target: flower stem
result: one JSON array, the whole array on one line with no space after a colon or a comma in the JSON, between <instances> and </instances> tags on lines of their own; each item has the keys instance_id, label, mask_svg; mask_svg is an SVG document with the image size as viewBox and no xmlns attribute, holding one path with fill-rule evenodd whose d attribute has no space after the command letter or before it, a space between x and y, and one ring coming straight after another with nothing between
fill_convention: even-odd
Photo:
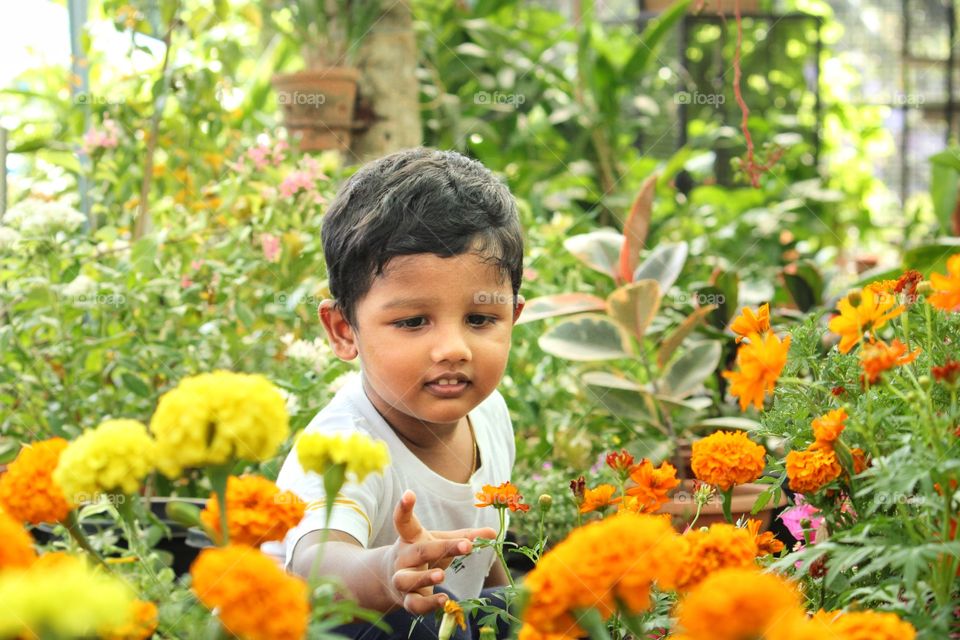
<instances>
[{"instance_id":1,"label":"flower stem","mask_svg":"<svg viewBox=\"0 0 960 640\"><path fill-rule=\"evenodd\" d=\"M75 510L71 510L63 523L71 537L77 544L82 549L92 556L100 566L109 571L109 567L99 553L91 544L83 532Z\"/></svg>"},{"instance_id":2,"label":"flower stem","mask_svg":"<svg viewBox=\"0 0 960 640\"><path fill-rule=\"evenodd\" d=\"M226 546L229 542L229 537L226 496L229 473L228 467L223 466L209 468L208 475L211 485L217 497L220 515L220 546Z\"/></svg>"},{"instance_id":3,"label":"flower stem","mask_svg":"<svg viewBox=\"0 0 960 640\"><path fill-rule=\"evenodd\" d=\"M733 486L721 492L723 498L722 505L723 513L724 517L728 523L733 524L732 513L732 500Z\"/></svg>"},{"instance_id":4,"label":"flower stem","mask_svg":"<svg viewBox=\"0 0 960 640\"><path fill-rule=\"evenodd\" d=\"M582 627L589 635L592 640L611 640L605 623L602 619L600 613L594 608L575 612L578 625Z\"/></svg>"},{"instance_id":5,"label":"flower stem","mask_svg":"<svg viewBox=\"0 0 960 640\"><path fill-rule=\"evenodd\" d=\"M509 568L506 563L503 551L503 545L506 533L505 520L505 508L498 508L499 520L500 522L498 535L494 545L495 551L511 587L515 587L515 583Z\"/></svg>"}]
</instances>

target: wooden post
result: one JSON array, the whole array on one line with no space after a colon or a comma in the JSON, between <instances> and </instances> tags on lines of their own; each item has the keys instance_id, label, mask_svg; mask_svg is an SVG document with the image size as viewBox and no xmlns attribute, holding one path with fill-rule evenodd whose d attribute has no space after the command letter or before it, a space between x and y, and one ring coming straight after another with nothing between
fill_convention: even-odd
<instances>
[{"instance_id":1,"label":"wooden post","mask_svg":"<svg viewBox=\"0 0 960 640\"><path fill-rule=\"evenodd\" d=\"M419 97L419 83L416 76L418 54L409 0L384 3L390 5L366 37L358 52L357 64L361 71L359 87L360 100L359 111L354 119L368 126L355 132L351 147L353 159L362 162L402 149L419 146L422 142Z\"/></svg>"}]
</instances>

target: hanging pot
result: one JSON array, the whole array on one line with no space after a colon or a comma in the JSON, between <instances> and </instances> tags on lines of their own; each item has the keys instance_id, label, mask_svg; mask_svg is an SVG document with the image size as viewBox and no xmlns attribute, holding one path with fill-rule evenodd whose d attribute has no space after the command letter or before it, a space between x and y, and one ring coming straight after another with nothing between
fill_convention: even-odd
<instances>
[{"instance_id":1,"label":"hanging pot","mask_svg":"<svg viewBox=\"0 0 960 640\"><path fill-rule=\"evenodd\" d=\"M355 67L326 67L273 76L272 82L284 115L284 123L292 139L302 151L319 151L333 149L346 152L350 147L359 72Z\"/></svg>"}]
</instances>

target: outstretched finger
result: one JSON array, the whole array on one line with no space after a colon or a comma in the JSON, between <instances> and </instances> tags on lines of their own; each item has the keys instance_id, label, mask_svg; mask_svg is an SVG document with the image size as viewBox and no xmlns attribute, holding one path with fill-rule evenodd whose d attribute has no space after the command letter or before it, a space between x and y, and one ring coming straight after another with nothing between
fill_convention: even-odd
<instances>
[{"instance_id":1,"label":"outstretched finger","mask_svg":"<svg viewBox=\"0 0 960 640\"><path fill-rule=\"evenodd\" d=\"M450 539L465 538L471 540L475 540L476 538L495 539L497 536L496 530L488 527L483 528L467 528L447 531L445 530L434 530L430 532L433 537L439 539Z\"/></svg>"},{"instance_id":2,"label":"outstretched finger","mask_svg":"<svg viewBox=\"0 0 960 640\"><path fill-rule=\"evenodd\" d=\"M431 540L414 543L409 545L399 553L396 563L396 570L416 567L418 568L425 564L434 564L469 553L472 549L472 542L465 539L457 540Z\"/></svg>"},{"instance_id":3,"label":"outstretched finger","mask_svg":"<svg viewBox=\"0 0 960 640\"><path fill-rule=\"evenodd\" d=\"M423 527L414 513L414 507L416 500L415 492L407 489L402 496L395 509L393 518L395 527L399 537L405 541L409 542L413 542L419 538L424 532Z\"/></svg>"},{"instance_id":4,"label":"outstretched finger","mask_svg":"<svg viewBox=\"0 0 960 640\"><path fill-rule=\"evenodd\" d=\"M395 573L393 577L393 586L399 592L405 594L415 592L427 596L432 594L432 587L442 582L444 578L444 571L439 569L434 569L422 571L410 569L403 569Z\"/></svg>"},{"instance_id":5,"label":"outstretched finger","mask_svg":"<svg viewBox=\"0 0 960 640\"><path fill-rule=\"evenodd\" d=\"M422 615L427 614L443 606L448 599L447 595L443 593L435 594L428 596L412 593L408 593L404 598L403 605L406 610L411 613L417 615Z\"/></svg>"}]
</instances>

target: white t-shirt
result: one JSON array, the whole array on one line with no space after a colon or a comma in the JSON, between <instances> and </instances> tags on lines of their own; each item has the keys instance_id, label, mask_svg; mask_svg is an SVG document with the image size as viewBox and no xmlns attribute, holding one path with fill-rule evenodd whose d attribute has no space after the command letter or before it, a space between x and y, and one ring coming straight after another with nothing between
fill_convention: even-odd
<instances>
[{"instance_id":1,"label":"white t-shirt","mask_svg":"<svg viewBox=\"0 0 960 640\"><path fill-rule=\"evenodd\" d=\"M359 432L387 443L391 462L383 474L371 474L361 483L348 480L337 499L332 512L330 528L349 534L367 548L391 545L398 539L393 520L393 512L404 491L411 488L416 494L415 514L427 530L452 530L471 527L499 527L498 513L493 507L476 508L475 494L485 485L498 485L509 480L515 459L515 442L508 408L497 390L469 413L480 454L481 464L467 484L456 483L437 474L410 452L372 404L363 389L361 375L349 380L328 405L319 412L305 429L305 433L320 432L328 434ZM325 496L321 475L304 472L293 450L287 457L278 476L277 485L296 494L308 503L307 512L299 525L289 531L284 541L285 566L289 567L296 544L307 533L323 529L325 521ZM448 567L443 585L461 599L478 596L495 557L491 548L485 548L463 559L463 567L458 573Z\"/></svg>"}]
</instances>

